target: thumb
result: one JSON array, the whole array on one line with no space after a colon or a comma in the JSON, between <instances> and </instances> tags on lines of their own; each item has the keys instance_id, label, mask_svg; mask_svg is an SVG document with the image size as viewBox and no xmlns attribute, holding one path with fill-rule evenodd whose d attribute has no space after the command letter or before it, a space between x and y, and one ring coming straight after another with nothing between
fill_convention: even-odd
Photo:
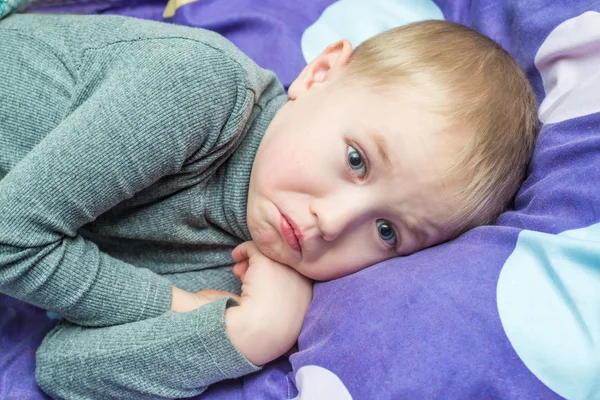
<instances>
[{"instance_id":1,"label":"thumb","mask_svg":"<svg viewBox=\"0 0 600 400\"><path fill-rule=\"evenodd\" d=\"M235 264L232 270L233 274L239 278L242 282L243 284L246 272L249 268L249 264L248 260L244 260Z\"/></svg>"},{"instance_id":2,"label":"thumb","mask_svg":"<svg viewBox=\"0 0 600 400\"><path fill-rule=\"evenodd\" d=\"M255 245L251 240L246 242L242 243L235 248L234 249L231 254L234 260L238 263L247 259L252 255L255 249Z\"/></svg>"}]
</instances>

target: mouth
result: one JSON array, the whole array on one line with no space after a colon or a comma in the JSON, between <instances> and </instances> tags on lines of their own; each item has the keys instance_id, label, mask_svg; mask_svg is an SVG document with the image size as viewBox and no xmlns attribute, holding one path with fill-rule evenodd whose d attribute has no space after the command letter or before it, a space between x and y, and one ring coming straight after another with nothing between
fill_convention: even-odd
<instances>
[{"instance_id":1,"label":"mouth","mask_svg":"<svg viewBox=\"0 0 600 400\"><path fill-rule=\"evenodd\" d=\"M294 222L294 221L282 214L281 213L280 225L280 229L282 236L287 244L291 248L295 251L301 253L302 251L301 245L302 241L302 233Z\"/></svg>"}]
</instances>

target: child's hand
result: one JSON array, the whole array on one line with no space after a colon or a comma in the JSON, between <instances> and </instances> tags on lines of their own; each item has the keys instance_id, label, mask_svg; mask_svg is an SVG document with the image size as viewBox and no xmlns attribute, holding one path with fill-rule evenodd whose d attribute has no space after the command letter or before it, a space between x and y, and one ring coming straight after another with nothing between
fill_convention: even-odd
<instances>
[{"instance_id":1,"label":"child's hand","mask_svg":"<svg viewBox=\"0 0 600 400\"><path fill-rule=\"evenodd\" d=\"M238 301L239 301L239 296L231 292L209 289L204 290L194 293L188 292L174 286L172 286L172 297L170 311L183 312L191 311L220 298L225 297L231 297Z\"/></svg>"},{"instance_id":2,"label":"child's hand","mask_svg":"<svg viewBox=\"0 0 600 400\"><path fill-rule=\"evenodd\" d=\"M305 277L289 266L277 262L263 255L253 242L245 242L234 249L232 255L237 263L232 272L242 280L242 294L239 301L239 306L228 308L226 312L226 331L232 342L245 357L256 365L261 365L286 353L296 342L304 319L312 298L312 281Z\"/></svg>"}]
</instances>

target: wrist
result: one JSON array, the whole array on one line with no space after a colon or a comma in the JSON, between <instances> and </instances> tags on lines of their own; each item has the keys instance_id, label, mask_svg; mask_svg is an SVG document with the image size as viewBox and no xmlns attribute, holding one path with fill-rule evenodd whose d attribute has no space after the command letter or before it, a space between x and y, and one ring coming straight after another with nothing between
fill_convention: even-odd
<instances>
[{"instance_id":1,"label":"wrist","mask_svg":"<svg viewBox=\"0 0 600 400\"><path fill-rule=\"evenodd\" d=\"M250 315L247 310L240 306L226 308L225 315L225 327L226 333L232 343L240 353L246 357L252 363L259 366L263 365L284 353L286 351L279 353L277 350L278 346L273 346L273 340L272 333L265 327L269 325L260 324L260 318Z\"/></svg>"},{"instance_id":2,"label":"wrist","mask_svg":"<svg viewBox=\"0 0 600 400\"><path fill-rule=\"evenodd\" d=\"M233 307L230 307L225 310L225 330L227 335L234 346L245 357L252 363L256 365L263 365L260 353L252 343L256 340L251 320L250 322L245 316L244 311L238 306Z\"/></svg>"},{"instance_id":3,"label":"wrist","mask_svg":"<svg viewBox=\"0 0 600 400\"><path fill-rule=\"evenodd\" d=\"M252 309L247 309L241 306L227 308L225 312L225 327L226 333L232 343L242 355L243 355L252 363L259 366L273 360L289 351L297 341L299 329L290 329L290 325L285 317L279 321L271 315L263 313L255 313Z\"/></svg>"},{"instance_id":4,"label":"wrist","mask_svg":"<svg viewBox=\"0 0 600 400\"><path fill-rule=\"evenodd\" d=\"M187 312L198 308L198 301L194 295L194 294L181 289L175 286L171 286L172 293L171 298L171 304L169 310L177 312Z\"/></svg>"}]
</instances>

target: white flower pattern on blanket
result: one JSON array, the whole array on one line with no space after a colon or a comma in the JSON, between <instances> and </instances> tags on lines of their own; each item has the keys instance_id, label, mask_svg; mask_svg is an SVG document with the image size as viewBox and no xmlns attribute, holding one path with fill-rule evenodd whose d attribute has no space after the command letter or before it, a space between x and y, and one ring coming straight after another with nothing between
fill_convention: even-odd
<instances>
[{"instance_id":1,"label":"white flower pattern on blanket","mask_svg":"<svg viewBox=\"0 0 600 400\"><path fill-rule=\"evenodd\" d=\"M438 6L431 0L374 0L370 1L358 0L340 0L325 9L317 21L305 30L301 40L302 53L307 63L311 61L330 44L342 39L348 39L354 47L371 37L386 30L413 22L431 19L444 19L442 12ZM360 21L359 25L355 21Z\"/></svg>"},{"instance_id":2,"label":"white flower pattern on blanket","mask_svg":"<svg viewBox=\"0 0 600 400\"><path fill-rule=\"evenodd\" d=\"M295 376L296 384L299 394L293 400L352 400L352 397L347 389L339 377L329 370L319 366L313 365L300 367Z\"/></svg>"},{"instance_id":3,"label":"white flower pattern on blanket","mask_svg":"<svg viewBox=\"0 0 600 400\"><path fill-rule=\"evenodd\" d=\"M566 21L554 29L549 35L538 51L535 58L535 65L541 75L546 95L540 106L540 119L545 123L554 123L595 113L600 111L600 101L596 100L600 89L600 73L598 69L600 62L600 13L588 11L578 17Z\"/></svg>"},{"instance_id":4,"label":"white flower pattern on blanket","mask_svg":"<svg viewBox=\"0 0 600 400\"><path fill-rule=\"evenodd\" d=\"M597 399L600 392L600 295L600 223L585 228L566 231L556 235L525 230L520 233L515 249L504 265L499 277L497 288L498 311L505 331L513 347L525 365L547 386L567 399ZM536 54L535 64L542 78L546 95L540 107L540 118L546 125L600 112L600 101L597 96L600 89L600 75L598 68L600 57L600 12L585 12L579 16L563 22L550 33Z\"/></svg>"},{"instance_id":5,"label":"white flower pattern on blanket","mask_svg":"<svg viewBox=\"0 0 600 400\"><path fill-rule=\"evenodd\" d=\"M521 232L515 249L504 265L499 278L497 289L498 308L504 329L513 347L525 365L547 386L567 399L596 399L600 389L600 315L600 245L600 223L586 228L568 231L555 235L526 230Z\"/></svg>"}]
</instances>

